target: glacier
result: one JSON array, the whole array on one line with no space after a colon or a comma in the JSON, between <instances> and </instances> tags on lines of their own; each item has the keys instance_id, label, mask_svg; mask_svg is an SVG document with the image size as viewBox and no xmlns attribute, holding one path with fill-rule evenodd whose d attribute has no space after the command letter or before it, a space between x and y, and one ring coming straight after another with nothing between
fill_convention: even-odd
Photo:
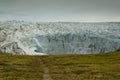
<instances>
[{"instance_id":1,"label":"glacier","mask_svg":"<svg viewBox=\"0 0 120 80\"><path fill-rule=\"evenodd\" d=\"M120 23L118 22L97 22L93 23L81 22L38 22L34 23L32 22L18 21L12 20L14 21L1 21L0 24L0 52L10 53L14 54L18 54L37 55L56 54L80 54L99 53L103 53L108 52L115 51L118 49L120 49Z\"/></svg>"}]
</instances>

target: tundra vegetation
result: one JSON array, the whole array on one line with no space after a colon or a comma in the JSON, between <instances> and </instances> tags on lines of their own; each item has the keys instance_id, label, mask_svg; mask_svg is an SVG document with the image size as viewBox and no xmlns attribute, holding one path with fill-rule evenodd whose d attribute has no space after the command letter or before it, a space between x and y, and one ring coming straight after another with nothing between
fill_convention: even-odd
<instances>
[{"instance_id":1,"label":"tundra vegetation","mask_svg":"<svg viewBox=\"0 0 120 80\"><path fill-rule=\"evenodd\" d=\"M56 55L44 55L40 56L32 55L34 56L24 55L16 55L1 53L0 56L0 80L120 80L120 53L119 51L117 52L111 52L103 54L74 54ZM47 78L45 78L45 75L48 75L46 76ZM47 71L44 70L47 68ZM47 76L50 76L48 77ZM49 79L50 78L52 79Z\"/></svg>"}]
</instances>

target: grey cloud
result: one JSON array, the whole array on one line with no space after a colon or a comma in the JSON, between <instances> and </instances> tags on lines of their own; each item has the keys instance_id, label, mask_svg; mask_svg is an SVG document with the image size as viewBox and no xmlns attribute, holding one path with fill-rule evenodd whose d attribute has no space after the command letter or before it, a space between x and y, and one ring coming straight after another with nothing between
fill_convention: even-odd
<instances>
[{"instance_id":1,"label":"grey cloud","mask_svg":"<svg viewBox=\"0 0 120 80\"><path fill-rule=\"evenodd\" d=\"M28 17L25 19L34 19L32 18L37 17L37 19L42 21L42 20L51 18L55 20L55 19L57 20L58 19L59 20L64 18L66 20L71 19L72 21L71 17L75 19L76 18L80 18L77 20L80 20L82 18L86 18L86 20L91 20L91 18L96 18L96 20L98 20L102 18L110 18L110 19L115 21L116 17L117 17L118 20L120 17L120 9L119 11L120 5L120 0L0 0L0 15L10 15L14 17L14 16L21 17Z\"/></svg>"},{"instance_id":2,"label":"grey cloud","mask_svg":"<svg viewBox=\"0 0 120 80\"><path fill-rule=\"evenodd\" d=\"M18 16L27 16L25 14L17 12L5 11L0 11L0 15L5 15Z\"/></svg>"}]
</instances>

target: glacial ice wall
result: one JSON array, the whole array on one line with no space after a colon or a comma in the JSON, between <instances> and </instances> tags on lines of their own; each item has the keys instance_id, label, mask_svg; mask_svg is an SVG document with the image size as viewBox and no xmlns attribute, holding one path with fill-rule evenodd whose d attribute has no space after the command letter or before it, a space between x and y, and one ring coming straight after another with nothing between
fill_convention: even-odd
<instances>
[{"instance_id":1,"label":"glacial ice wall","mask_svg":"<svg viewBox=\"0 0 120 80\"><path fill-rule=\"evenodd\" d=\"M101 53L113 51L120 49L120 23L116 22L102 23L88 23L70 22L55 22L39 23L35 23L20 21L7 21L3 22L0 22L0 51L3 52L17 54L33 54L37 55L48 54L78 54L97 53Z\"/></svg>"}]
</instances>

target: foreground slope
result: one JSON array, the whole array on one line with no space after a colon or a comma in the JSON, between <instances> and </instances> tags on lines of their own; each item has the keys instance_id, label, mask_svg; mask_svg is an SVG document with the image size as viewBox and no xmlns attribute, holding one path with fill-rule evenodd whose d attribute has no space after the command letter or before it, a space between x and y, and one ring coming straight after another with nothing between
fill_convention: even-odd
<instances>
[{"instance_id":1,"label":"foreground slope","mask_svg":"<svg viewBox=\"0 0 120 80\"><path fill-rule=\"evenodd\" d=\"M35 56L15 55L4 54L0 54L0 80L50 80L48 79L57 80L120 80L120 52L110 52L112 53L100 54L96 54L78 55L53 55ZM46 76L48 77L45 77Z\"/></svg>"},{"instance_id":2,"label":"foreground slope","mask_svg":"<svg viewBox=\"0 0 120 80\"><path fill-rule=\"evenodd\" d=\"M26 56L18 55L20 56L14 55L4 54L0 54L0 80L42 80L43 70L43 66L41 65L41 61L38 60L40 59L33 56Z\"/></svg>"},{"instance_id":3,"label":"foreground slope","mask_svg":"<svg viewBox=\"0 0 120 80\"><path fill-rule=\"evenodd\" d=\"M35 54L39 55L44 54L64 54L72 54L79 53L77 54L94 53L102 53L107 52L114 51L120 48L120 24L119 22L109 23L111 22L101 23L88 23L70 22L62 22L44 23L33 23L21 21L6 21L4 22L0 22L0 51L8 53L19 54L25 54L32 53L28 55Z\"/></svg>"}]
</instances>

